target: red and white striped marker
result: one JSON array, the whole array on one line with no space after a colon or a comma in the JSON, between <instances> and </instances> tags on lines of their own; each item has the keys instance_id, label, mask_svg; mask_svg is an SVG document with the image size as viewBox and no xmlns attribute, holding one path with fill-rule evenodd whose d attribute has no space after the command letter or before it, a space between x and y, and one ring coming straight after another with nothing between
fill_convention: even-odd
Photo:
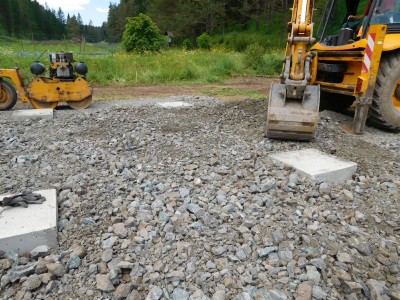
<instances>
[{"instance_id":1,"label":"red and white striped marker","mask_svg":"<svg viewBox=\"0 0 400 300\"><path fill-rule=\"evenodd\" d=\"M370 69L372 56L374 48L376 37L376 33L372 33L368 35L367 41L367 45L363 63L361 73L368 73Z\"/></svg>"}]
</instances>

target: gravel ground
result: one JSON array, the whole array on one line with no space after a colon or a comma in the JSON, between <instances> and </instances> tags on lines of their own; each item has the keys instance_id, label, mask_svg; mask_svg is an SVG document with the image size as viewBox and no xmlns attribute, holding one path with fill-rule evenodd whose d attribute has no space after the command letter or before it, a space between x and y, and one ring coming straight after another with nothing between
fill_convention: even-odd
<instances>
[{"instance_id":1,"label":"gravel ground","mask_svg":"<svg viewBox=\"0 0 400 300\"><path fill-rule=\"evenodd\" d=\"M370 128L360 137L345 133L339 125L352 120L348 116L322 111L315 140L309 143L273 141L264 138L263 131L267 110L265 101L249 101L226 103L205 97L171 97L164 99L96 103L85 111L58 109L53 120L10 121L8 112L0 114L0 193L57 188L59 208L59 249L48 249L45 245L20 257L11 252L0 254L0 299L239 299L400 299L400 220L399 215L400 191L400 136ZM294 170L274 162L268 157L271 152L315 148L343 159L357 162L358 168L352 179L343 184L329 184L304 178ZM161 101L186 101L194 106L170 109L155 105Z\"/></svg>"}]
</instances>

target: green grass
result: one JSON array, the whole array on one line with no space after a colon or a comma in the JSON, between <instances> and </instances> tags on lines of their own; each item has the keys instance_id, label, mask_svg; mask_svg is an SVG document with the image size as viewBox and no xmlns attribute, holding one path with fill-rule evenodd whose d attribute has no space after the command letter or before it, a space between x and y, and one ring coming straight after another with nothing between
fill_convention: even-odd
<instances>
[{"instance_id":1,"label":"green grass","mask_svg":"<svg viewBox=\"0 0 400 300\"><path fill-rule=\"evenodd\" d=\"M214 47L220 47L239 52L245 51L248 46L255 43L259 44L263 46L269 50L284 49L286 43L287 33L285 32L280 36L279 32L275 34L271 34L259 31L260 32L249 32L231 32L224 34L218 34L211 37L212 45Z\"/></svg>"},{"instance_id":2,"label":"green grass","mask_svg":"<svg viewBox=\"0 0 400 300\"><path fill-rule=\"evenodd\" d=\"M259 66L253 67L246 66L244 53L228 50L223 47L214 47L211 51L201 50L186 51L178 49L172 49L164 50L158 53L136 54L123 52L118 46L104 43L96 44L86 44L84 50L77 44L71 43L65 44L65 41L51 41L32 44L32 41L22 41L0 37L0 68L12 68L19 66L21 73L28 77L33 77L28 68L39 56L44 51L52 52L67 51L73 52L76 61L84 61L90 69L87 77L90 82L96 84L112 84L131 85L187 82L194 83L220 82L237 75L259 75L264 76L279 75L283 50L268 51L263 57L262 62ZM46 66L49 65L48 52L38 60Z\"/></svg>"}]
</instances>

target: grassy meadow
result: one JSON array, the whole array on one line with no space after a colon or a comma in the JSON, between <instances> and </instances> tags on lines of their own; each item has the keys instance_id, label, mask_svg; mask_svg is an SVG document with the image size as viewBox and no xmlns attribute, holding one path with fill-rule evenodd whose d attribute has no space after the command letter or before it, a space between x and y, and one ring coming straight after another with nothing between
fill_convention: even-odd
<instances>
[{"instance_id":1,"label":"grassy meadow","mask_svg":"<svg viewBox=\"0 0 400 300\"><path fill-rule=\"evenodd\" d=\"M252 53L240 52L225 44L213 43L211 51L203 50L192 50L188 51L175 47L168 48L156 53L139 54L127 53L117 45L110 45L106 43L93 44L87 43L82 45L68 41L48 41L44 42L26 41L0 37L0 68L12 68L19 66L21 73L28 77L33 77L28 68L43 52L48 51L40 57L39 61L45 65L49 65L48 56L49 52L69 51L74 53L74 58L78 61L84 61L89 68L88 79L92 83L101 85L112 84L131 85L186 82L194 83L219 82L233 76L242 75L276 76L280 72L283 53L283 49L274 49L263 46L257 57Z\"/></svg>"}]
</instances>

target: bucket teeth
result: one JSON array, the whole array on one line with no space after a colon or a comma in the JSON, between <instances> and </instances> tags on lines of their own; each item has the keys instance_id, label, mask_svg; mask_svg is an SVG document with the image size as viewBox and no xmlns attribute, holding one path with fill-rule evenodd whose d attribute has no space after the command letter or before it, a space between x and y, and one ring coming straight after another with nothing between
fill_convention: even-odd
<instances>
[{"instance_id":1,"label":"bucket teeth","mask_svg":"<svg viewBox=\"0 0 400 300\"><path fill-rule=\"evenodd\" d=\"M303 97L299 99L290 99L286 97L286 86L283 84L273 84L270 93L267 118L266 134L267 138L294 140L299 140L308 141L314 138L315 131L318 120L319 104L320 95L319 86L315 86L307 85L303 93Z\"/></svg>"}]
</instances>

